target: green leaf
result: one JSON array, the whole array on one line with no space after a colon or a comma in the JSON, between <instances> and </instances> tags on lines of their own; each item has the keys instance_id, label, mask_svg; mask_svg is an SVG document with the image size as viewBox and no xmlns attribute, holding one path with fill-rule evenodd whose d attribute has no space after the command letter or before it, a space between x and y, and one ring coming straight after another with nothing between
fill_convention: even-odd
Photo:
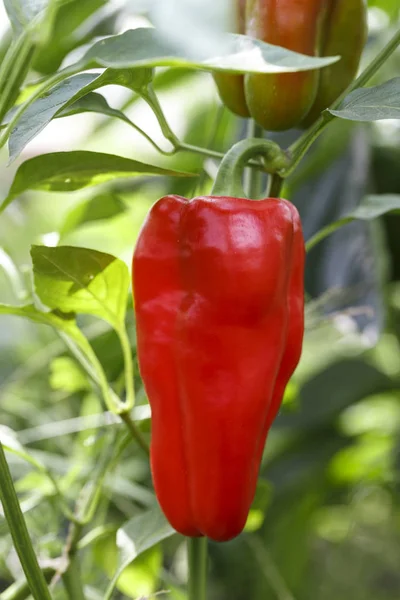
<instances>
[{"instance_id":1,"label":"green leaf","mask_svg":"<svg viewBox=\"0 0 400 600\"><path fill-rule=\"evenodd\" d=\"M64 191L73 191L87 187L101 184L114 179L132 177L138 175L162 175L186 177L193 174L166 169L115 155L85 151L73 151L44 154L25 161L19 168L16 174L7 197L0 206L0 213L18 196L27 190Z\"/></svg>"},{"instance_id":2,"label":"green leaf","mask_svg":"<svg viewBox=\"0 0 400 600\"><path fill-rule=\"evenodd\" d=\"M78 313L96 316L110 323L117 333L121 344L125 367L124 372L125 376L126 404L122 405L124 409L129 410L134 406L134 374L130 342L125 329L125 318L130 278L126 264L113 256L93 250L69 246L50 247L42 246L32 246L31 251L33 266L35 290L42 303L51 308L67 313ZM119 400L110 408L118 412L121 407Z\"/></svg>"},{"instance_id":3,"label":"green leaf","mask_svg":"<svg viewBox=\"0 0 400 600\"><path fill-rule=\"evenodd\" d=\"M90 314L101 318L110 323L113 327L117 328L124 322L130 278L126 264L113 256L90 249L67 246L54 247L38 246L32 246L31 253L33 266L35 290L41 301L50 308L60 310L65 313L73 313Z\"/></svg>"},{"instance_id":4,"label":"green leaf","mask_svg":"<svg viewBox=\"0 0 400 600\"><path fill-rule=\"evenodd\" d=\"M4 5L8 16L15 31L19 33L23 30L31 26L32 22L39 20L44 15L48 5L49 5L49 0L4 0Z\"/></svg>"},{"instance_id":5,"label":"green leaf","mask_svg":"<svg viewBox=\"0 0 400 600\"><path fill-rule=\"evenodd\" d=\"M125 212L127 208L125 203L115 194L109 193L107 194L101 194L80 203L71 210L68 213L60 230L60 235L64 236L82 226L89 223L111 219Z\"/></svg>"},{"instance_id":6,"label":"green leaf","mask_svg":"<svg viewBox=\"0 0 400 600\"><path fill-rule=\"evenodd\" d=\"M127 597L136 599L146 597L154 592L157 585L162 564L162 554L160 545L156 545L144 552L125 568L120 576L116 585L117 589ZM95 559L111 580L117 567L118 559L118 549L116 543L116 534L115 533L102 539L95 544L94 551Z\"/></svg>"},{"instance_id":7,"label":"green leaf","mask_svg":"<svg viewBox=\"0 0 400 600\"><path fill-rule=\"evenodd\" d=\"M108 0L65 0L54 5L55 12L49 27L49 34L44 44L41 44L36 53L33 66L35 71L45 74L50 74L56 72L65 56L71 51L90 40L95 36L109 34L114 32L103 28L109 18L111 23L114 17L112 13L104 17L100 14L95 14L97 10L107 4Z\"/></svg>"},{"instance_id":8,"label":"green leaf","mask_svg":"<svg viewBox=\"0 0 400 600\"><path fill-rule=\"evenodd\" d=\"M102 76L98 73L83 73L73 77L69 78L63 81L52 89L50 93L40 98L31 104L24 113L18 123L12 131L9 140L9 147L10 161L14 160L28 143L43 130L46 126L55 116L58 112L91 90L95 88L94 82ZM6 125L17 108L14 108L5 118L2 125Z\"/></svg>"},{"instance_id":9,"label":"green leaf","mask_svg":"<svg viewBox=\"0 0 400 600\"><path fill-rule=\"evenodd\" d=\"M117 118L125 122L130 125L131 123L130 119L120 110L112 108L101 94L95 92L91 92L76 101L71 105L64 109L55 116L58 118L66 117L86 112L91 112L98 113L115 118Z\"/></svg>"},{"instance_id":10,"label":"green leaf","mask_svg":"<svg viewBox=\"0 0 400 600\"><path fill-rule=\"evenodd\" d=\"M186 48L180 41L179 36L163 36L161 32L153 28L138 28L115 36L111 36L96 43L89 49L79 64L81 69L100 67L111 67L117 69L124 69L140 67L172 66L179 68L189 67L209 71L224 71L242 73L249 72L268 73L301 71L324 67L337 61L339 57L317 58L298 54L289 50L238 34L221 34L213 43L209 40L190 49Z\"/></svg>"},{"instance_id":11,"label":"green leaf","mask_svg":"<svg viewBox=\"0 0 400 600\"><path fill-rule=\"evenodd\" d=\"M130 563L144 552L166 538L170 537L176 533L166 520L159 507L152 509L132 518L121 528L117 532L117 546L119 551L118 562L118 566L111 583L105 595L104 600L109 600L121 574Z\"/></svg>"},{"instance_id":12,"label":"green leaf","mask_svg":"<svg viewBox=\"0 0 400 600\"><path fill-rule=\"evenodd\" d=\"M361 88L355 90L345 98L338 109L328 111L339 118L355 121L372 121L388 119L400 119L400 76L375 87Z\"/></svg>"},{"instance_id":13,"label":"green leaf","mask_svg":"<svg viewBox=\"0 0 400 600\"><path fill-rule=\"evenodd\" d=\"M389 212L395 212L400 211L400 195L391 194L371 195L365 197L356 209L347 215L323 228L307 241L306 246L307 251L311 250L314 246L331 234L343 226L355 220L363 220L368 221L373 220Z\"/></svg>"},{"instance_id":14,"label":"green leaf","mask_svg":"<svg viewBox=\"0 0 400 600\"><path fill-rule=\"evenodd\" d=\"M74 339L77 339L76 330L80 335L80 331L77 327L74 319L74 315L63 315L52 312L41 312L33 305L14 306L10 305L0 304L0 314L5 314L23 317L28 319L36 323L48 325L69 335Z\"/></svg>"},{"instance_id":15,"label":"green leaf","mask_svg":"<svg viewBox=\"0 0 400 600\"><path fill-rule=\"evenodd\" d=\"M400 211L400 195L390 194L385 195L370 195L365 197L357 208L350 215L353 219L366 220L372 220L390 212Z\"/></svg>"},{"instance_id":16,"label":"green leaf","mask_svg":"<svg viewBox=\"0 0 400 600\"><path fill-rule=\"evenodd\" d=\"M16 159L26 145L46 127L53 118L75 114L84 110L89 110L102 113L125 120L130 124L130 120L119 111L111 109L105 99L96 95L85 102L81 99L94 90L111 84L123 86L135 91L139 91L143 84L150 81L152 77L152 71L148 69L137 69L133 71L107 69L104 73L82 73L66 79L29 105L10 134L9 145L10 162ZM13 108L2 123L7 125L17 108ZM62 114L70 105L75 105L75 110Z\"/></svg>"}]
</instances>

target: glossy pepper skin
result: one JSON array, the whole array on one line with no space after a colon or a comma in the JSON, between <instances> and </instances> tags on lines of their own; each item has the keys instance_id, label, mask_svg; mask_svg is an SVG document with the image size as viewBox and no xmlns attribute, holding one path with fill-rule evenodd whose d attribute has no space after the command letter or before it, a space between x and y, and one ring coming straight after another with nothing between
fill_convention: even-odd
<instances>
[{"instance_id":1,"label":"glossy pepper skin","mask_svg":"<svg viewBox=\"0 0 400 600\"><path fill-rule=\"evenodd\" d=\"M323 35L320 56L341 56L341 60L320 70L317 95L310 111L302 123L302 127L308 127L319 117L320 113L331 105L350 84L356 76L367 36L367 9L365 0L332 0L326 14L323 27Z\"/></svg>"},{"instance_id":2,"label":"glossy pepper skin","mask_svg":"<svg viewBox=\"0 0 400 600\"><path fill-rule=\"evenodd\" d=\"M245 33L251 37L307 55L318 56L319 40L324 14L329 0L248 0L246 11L246 24ZM245 77L245 95L250 114L264 129L274 131L286 130L296 126L307 114L315 99L318 82L318 70L292 73L264 74L252 74Z\"/></svg>"},{"instance_id":3,"label":"glossy pepper skin","mask_svg":"<svg viewBox=\"0 0 400 600\"><path fill-rule=\"evenodd\" d=\"M335 101L356 76L367 33L367 12L365 0L246 0L240 3L239 33L310 56L341 56L341 61L319 70L291 73L263 74L248 74L244 77L219 74L216 79L221 99L231 111L243 117L251 117L266 130L279 131L297 127L308 127L318 118L319 114Z\"/></svg>"},{"instance_id":4,"label":"glossy pepper skin","mask_svg":"<svg viewBox=\"0 0 400 600\"><path fill-rule=\"evenodd\" d=\"M247 118L250 116L245 97L244 84L244 76L221 73L215 73L214 77L221 100L226 107L234 113L242 117ZM238 0L236 5L237 9L236 19L237 23L236 32L243 34L245 31L245 8L246 0Z\"/></svg>"},{"instance_id":5,"label":"glossy pepper skin","mask_svg":"<svg viewBox=\"0 0 400 600\"><path fill-rule=\"evenodd\" d=\"M217 541L226 541L238 535L243 529L255 491L262 453L268 430L279 408L285 387L299 360L303 336L303 297L304 244L298 212L291 203L280 199L252 200L228 197L200 197L189 200L176 196L165 196L153 206L141 231L133 257L133 283L136 317L139 366L152 411L151 467L156 494L167 519L177 531L188 536L206 536Z\"/></svg>"}]
</instances>

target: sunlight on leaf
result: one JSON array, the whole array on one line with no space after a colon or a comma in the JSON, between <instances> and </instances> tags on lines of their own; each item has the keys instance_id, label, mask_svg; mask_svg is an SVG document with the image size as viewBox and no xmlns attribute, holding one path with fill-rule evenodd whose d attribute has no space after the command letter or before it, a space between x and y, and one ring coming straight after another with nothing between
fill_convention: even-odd
<instances>
[{"instance_id":1,"label":"sunlight on leaf","mask_svg":"<svg viewBox=\"0 0 400 600\"><path fill-rule=\"evenodd\" d=\"M35 289L41 301L50 308L60 310L65 313L71 312L89 314L102 318L117 327L124 321L130 280L128 269L125 263L111 255L88 249L69 246L50 247L40 246L33 246L31 252L33 265Z\"/></svg>"}]
</instances>

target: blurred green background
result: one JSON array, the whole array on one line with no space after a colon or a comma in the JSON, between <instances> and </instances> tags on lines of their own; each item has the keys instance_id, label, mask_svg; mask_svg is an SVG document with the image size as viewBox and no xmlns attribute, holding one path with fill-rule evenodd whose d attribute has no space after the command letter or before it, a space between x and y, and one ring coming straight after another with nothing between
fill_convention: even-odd
<instances>
[{"instance_id":1,"label":"blurred green background","mask_svg":"<svg viewBox=\"0 0 400 600\"><path fill-rule=\"evenodd\" d=\"M307 329L302 360L286 393L284 405L270 434L263 461L260 487L245 533L229 544L210 544L210 600L399 600L400 588L400 216L393 214L372 223L353 223L338 231L310 253L307 264ZM54 121L26 148L18 163L8 167L5 149L1 154L0 195L5 197L18 164L39 153L73 149L104 151L183 170L203 172L199 181L141 177L69 194L34 192L23 194L0 218L0 301L19 305L30 299L32 287L29 251L32 244L82 246L108 252L130 263L133 246L143 219L155 199L169 192L185 195L207 192L218 163L185 152L168 159L160 157L144 139L123 123L104 116L86 113ZM14 436L50 469L71 501L75 500L107 438L102 404L82 371L53 331L14 317L0 316L0 396L2 436ZM400 120L358 125L343 121L332 124L288 182L284 193L299 206L307 239L327 223L350 211L366 193L400 193ZM151 22L173 27L166 3L95 0L71 0L59 8L48 43L36 53L28 81L53 73L97 38ZM107 524L108 534L82 552L87 599L101 599L117 560L115 532L120 525L154 503L148 462L132 444L105 483L103 501L91 527ZM159 70L155 87L173 130L186 142L225 151L245 133L246 124L221 108L210 74L178 70ZM48 479L12 453L8 456L29 529L43 565L62 554L68 524L60 512ZM115 598L137 598L170 589L169 597L183 599L187 571L183 538L176 536L151 549L129 567L120 580ZM118 338L106 324L87 317L79 320L113 384L117 387L124 369ZM400 24L399 0L369 0L370 34L363 61L366 65ZM112 85L102 90L110 105L123 111L166 148L155 118L142 100ZM229 6L213 7L215 3L188 1L170 3L178 12L174 28L184 27L188 18L207 28L211 20L228 29ZM0 591L21 577L21 569L3 517L0 513ZM396 76L400 69L400 54L398 50L373 79L376 84ZM0 60L9 43L10 33L4 8L0 5ZM133 311L129 309L128 327L133 350L135 346ZM135 384L140 405L147 402L138 376ZM284 144L298 136L298 131L276 137ZM58 585L53 598L63 598L63 588ZM142 429L148 436L149 422Z\"/></svg>"}]
</instances>

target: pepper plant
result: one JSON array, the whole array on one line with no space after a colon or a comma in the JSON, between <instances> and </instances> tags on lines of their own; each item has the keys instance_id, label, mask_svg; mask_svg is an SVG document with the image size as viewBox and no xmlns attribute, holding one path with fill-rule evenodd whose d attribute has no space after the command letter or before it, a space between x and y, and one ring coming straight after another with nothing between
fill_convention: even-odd
<instances>
[{"instance_id":1,"label":"pepper plant","mask_svg":"<svg viewBox=\"0 0 400 600\"><path fill-rule=\"evenodd\" d=\"M309 585L300 560L283 561L297 541L279 533L285 529L302 541L299 525L307 521L317 497L321 511L339 491L331 482L321 489L321 478L346 458L347 445L334 427L345 409L373 394L392 392L399 385L396 369L380 371L378 354L364 362L343 354L341 364L327 335L314 347L310 337L328 322L330 334L348 319L364 338L373 322L378 335L384 327L376 317L377 298L350 288L350 298L335 309L335 285L344 281L342 262L349 270L348 237L340 239L341 259L332 261L326 245L346 231L365 232L365 224L400 210L400 189L386 181L373 195L339 173L369 145L357 123L400 118L400 77L388 78L400 44L399 7L389 0L369 2L371 24L383 17L386 25L366 41L367 5L361 0L251 0L234 2L114 3L103 0L3 0L7 24L0 53L0 139L6 184L0 205L0 264L7 279L0 311L4 332L18 324L38 342L33 358L4 351L0 445L1 546L5 559L0 564L5 600L149 597L156 595L201 600L208 598L300 599L321 594ZM90 124L90 134L72 150L59 134L47 152L30 152L36 142L60 122ZM195 120L188 115L195 89L208 89L209 98ZM304 504L296 488L303 454L319 459L307 462ZM129 148L115 153L112 131L116 124ZM379 252L360 251L371 272ZM395 468L385 470L389 490L395 497L395 474ZM321 197L344 179L346 192ZM243 565L228 578L226 562ZM114 107L109 87L118 90L119 107ZM179 121L175 103L184 100ZM19 386L33 398L21 400ZM347 597L357 598L350 582ZM364 268L358 287L368 279ZM358 170L368 172L368 158ZM133 255L131 295L129 269ZM175 100L166 107L168 92Z\"/></svg>"}]
</instances>

